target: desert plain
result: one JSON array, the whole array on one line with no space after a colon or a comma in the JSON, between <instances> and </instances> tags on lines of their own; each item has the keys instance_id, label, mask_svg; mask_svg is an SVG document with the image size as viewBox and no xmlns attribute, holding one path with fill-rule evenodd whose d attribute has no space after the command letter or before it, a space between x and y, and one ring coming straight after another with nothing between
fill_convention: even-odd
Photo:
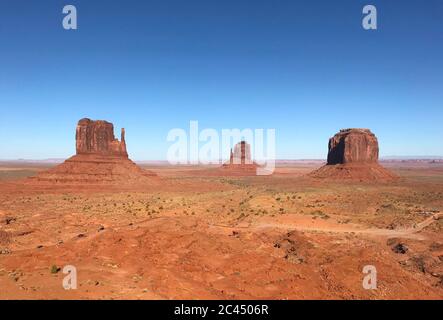
<instances>
[{"instance_id":1,"label":"desert plain","mask_svg":"<svg viewBox=\"0 0 443 320\"><path fill-rule=\"evenodd\" d=\"M0 299L443 299L443 162L422 160L381 162L400 178L389 182L330 181L311 178L308 174L324 164L320 161L279 161L273 176L235 176L216 174L218 168L199 166L172 166L161 163L142 163L140 167L158 175L150 177L150 182L132 186L30 184L26 178L55 165L51 163L1 162L0 168ZM61 271L66 264L77 268L77 290L65 290L61 284L65 275ZM366 264L377 268L377 289L365 290L362 283Z\"/></svg>"}]
</instances>

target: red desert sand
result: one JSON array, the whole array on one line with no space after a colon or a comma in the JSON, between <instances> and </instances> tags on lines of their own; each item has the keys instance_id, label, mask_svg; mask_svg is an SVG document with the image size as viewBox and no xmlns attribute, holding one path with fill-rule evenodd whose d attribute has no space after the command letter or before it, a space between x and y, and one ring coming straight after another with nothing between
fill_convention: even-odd
<instances>
[{"instance_id":1,"label":"red desert sand","mask_svg":"<svg viewBox=\"0 0 443 320\"><path fill-rule=\"evenodd\" d=\"M146 165L140 168L128 159L124 134L119 142L114 138L112 123L80 120L77 130L77 155L60 165L48 170L49 164L0 163L0 299L443 299L443 162L390 162L388 171L377 164L378 148L375 137L366 131L343 132L331 142L329 164L326 168L352 165L351 176L355 178L359 169L365 172L361 179L319 179L306 176L322 164L317 161L292 161L278 162L276 171L270 176L213 176L205 166L195 168L163 165ZM363 285L365 266L374 266L377 271L377 289L368 291ZM65 290L63 284L65 266L74 266L77 272L77 289ZM375 175L378 179L367 179L368 168L382 168ZM391 175L391 170L399 178L387 181L382 177ZM36 176L30 182L25 176Z\"/></svg>"}]
</instances>

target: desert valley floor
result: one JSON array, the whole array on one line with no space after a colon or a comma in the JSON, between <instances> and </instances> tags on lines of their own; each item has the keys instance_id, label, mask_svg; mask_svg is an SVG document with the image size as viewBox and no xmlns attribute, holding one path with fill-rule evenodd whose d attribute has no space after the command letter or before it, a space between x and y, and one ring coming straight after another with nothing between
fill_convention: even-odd
<instances>
[{"instance_id":1,"label":"desert valley floor","mask_svg":"<svg viewBox=\"0 0 443 320\"><path fill-rule=\"evenodd\" d=\"M26 177L46 168L41 164L1 163L0 171L0 299L443 299L443 163L413 162L382 163L401 178L390 183L327 182L305 176L321 164L314 162L280 163L273 176L222 176L213 174L214 168L147 165L143 167L158 174L151 183L130 187L35 185L25 183ZM75 265L78 275L78 289L64 290L62 268L67 265ZM376 290L365 290L362 285L364 265L376 266L378 279Z\"/></svg>"}]
</instances>

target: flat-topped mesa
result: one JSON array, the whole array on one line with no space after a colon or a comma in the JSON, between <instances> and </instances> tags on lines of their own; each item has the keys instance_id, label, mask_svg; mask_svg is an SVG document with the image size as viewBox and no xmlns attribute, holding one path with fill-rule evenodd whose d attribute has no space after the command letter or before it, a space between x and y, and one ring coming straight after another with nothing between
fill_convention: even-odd
<instances>
[{"instance_id":1,"label":"flat-topped mesa","mask_svg":"<svg viewBox=\"0 0 443 320\"><path fill-rule=\"evenodd\" d=\"M364 182L371 181L379 181L379 182L396 180L397 176L382 166L378 163L379 151L378 141L375 135L368 129L357 129L344 129L329 139L328 157L327 164L309 174L310 177L324 179L341 180L343 181L348 180Z\"/></svg>"},{"instance_id":2,"label":"flat-topped mesa","mask_svg":"<svg viewBox=\"0 0 443 320\"><path fill-rule=\"evenodd\" d=\"M343 129L329 140L329 147L327 163L329 165L352 163L378 163L379 151L378 141L375 135L368 129L361 129L353 128L351 129Z\"/></svg>"},{"instance_id":3,"label":"flat-topped mesa","mask_svg":"<svg viewBox=\"0 0 443 320\"><path fill-rule=\"evenodd\" d=\"M121 129L121 141L115 138L113 124L109 122L101 120L94 121L87 118L79 120L76 130L76 154L79 155L86 154L109 155L128 158L128 154L126 149L125 136L125 130Z\"/></svg>"},{"instance_id":4,"label":"flat-topped mesa","mask_svg":"<svg viewBox=\"0 0 443 320\"><path fill-rule=\"evenodd\" d=\"M234 150L233 152L231 148L230 159L229 165L243 165L252 164L250 143L249 145L246 141L241 141L234 146Z\"/></svg>"}]
</instances>

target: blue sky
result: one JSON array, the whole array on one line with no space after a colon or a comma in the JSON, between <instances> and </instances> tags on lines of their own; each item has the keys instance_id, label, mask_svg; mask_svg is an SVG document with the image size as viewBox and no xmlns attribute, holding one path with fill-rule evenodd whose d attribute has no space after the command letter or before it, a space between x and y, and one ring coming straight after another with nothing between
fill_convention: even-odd
<instances>
[{"instance_id":1,"label":"blue sky","mask_svg":"<svg viewBox=\"0 0 443 320\"><path fill-rule=\"evenodd\" d=\"M165 138L171 128L189 129L189 120L198 120L201 128L276 128L277 155L279 159L326 158L328 139L341 128L368 127L379 137L381 155L443 155L443 2L439 0L415 1L370 1L348 0L330 1L262 0L246 1L242 0L70 1L46 1L0 0L0 159L26 158L30 159L65 158L75 153L74 135L77 121L82 118L105 119L114 123L117 134L120 127L126 127L128 148L131 158L139 160L165 159L169 144ZM362 9L367 4L375 4L378 10L378 31L367 31L362 28ZM78 12L78 30L68 31L62 28L62 7L67 4L76 5Z\"/></svg>"}]
</instances>

